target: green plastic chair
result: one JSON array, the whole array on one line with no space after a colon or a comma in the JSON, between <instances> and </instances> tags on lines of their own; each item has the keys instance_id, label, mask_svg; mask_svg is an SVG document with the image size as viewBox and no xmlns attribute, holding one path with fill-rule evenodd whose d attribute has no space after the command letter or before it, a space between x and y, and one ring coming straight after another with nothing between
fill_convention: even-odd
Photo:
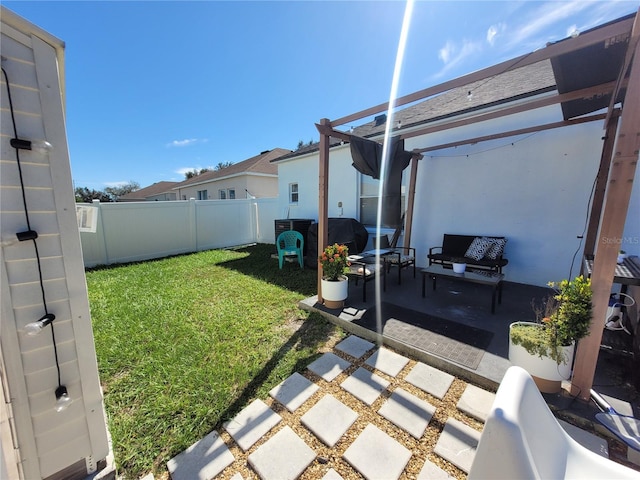
<instances>
[{"instance_id":1,"label":"green plastic chair","mask_svg":"<svg viewBox=\"0 0 640 480\"><path fill-rule=\"evenodd\" d=\"M304 266L303 250L304 246L304 238L301 233L293 230L289 230L281 233L278 237L276 243L279 261L279 268L282 269L285 256L297 256L300 267L302 270Z\"/></svg>"}]
</instances>

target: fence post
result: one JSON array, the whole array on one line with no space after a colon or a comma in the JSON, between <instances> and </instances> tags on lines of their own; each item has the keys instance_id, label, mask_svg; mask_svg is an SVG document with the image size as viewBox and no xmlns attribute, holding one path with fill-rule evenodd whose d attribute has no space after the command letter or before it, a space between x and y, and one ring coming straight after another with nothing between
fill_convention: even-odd
<instances>
[{"instance_id":1,"label":"fence post","mask_svg":"<svg viewBox=\"0 0 640 480\"><path fill-rule=\"evenodd\" d=\"M96 199L93 199L92 203L97 209L99 228L96 229L96 233L98 242L99 250L99 254L100 258L98 264L109 265L109 259L106 240L106 231L105 224L103 218L103 214L100 200Z\"/></svg>"},{"instance_id":2,"label":"fence post","mask_svg":"<svg viewBox=\"0 0 640 480\"><path fill-rule=\"evenodd\" d=\"M198 252L198 240L197 219L196 202L195 198L190 198L189 201L188 213L189 218L190 240L190 246L192 252Z\"/></svg>"}]
</instances>

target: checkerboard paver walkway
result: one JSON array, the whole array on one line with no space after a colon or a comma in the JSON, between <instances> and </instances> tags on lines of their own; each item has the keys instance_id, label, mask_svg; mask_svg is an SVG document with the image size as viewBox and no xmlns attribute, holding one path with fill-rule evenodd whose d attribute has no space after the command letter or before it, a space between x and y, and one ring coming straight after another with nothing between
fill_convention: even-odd
<instances>
[{"instance_id":1,"label":"checkerboard paver walkway","mask_svg":"<svg viewBox=\"0 0 640 480\"><path fill-rule=\"evenodd\" d=\"M259 399L254 400L223 426L226 437L214 431L172 459L167 464L172 480L227 478L238 480L245 478L239 471L251 470L253 475L265 480L296 479L312 466L320 466L318 478L336 480L343 478L340 472L354 471L366 478L398 479L412 463L413 472L419 471L418 480L444 480L466 476L472 463L480 436L481 426L490 411L494 394L470 384L452 400L451 387L455 379L448 374L352 335L336 345L333 353L327 352L309 365L306 373L294 373L269 392L270 405ZM386 425L402 430L418 441L426 434L429 424L446 397L455 403L462 419L468 418L468 423L450 417L443 428L439 427L433 452L445 461L443 468L412 451L409 442L401 435L391 436L378 427ZM359 414L327 391L352 397L369 409L374 418L363 426ZM341 448L340 453L319 455L320 448ZM283 417L276 412L292 416L294 424L281 422Z\"/></svg>"}]
</instances>

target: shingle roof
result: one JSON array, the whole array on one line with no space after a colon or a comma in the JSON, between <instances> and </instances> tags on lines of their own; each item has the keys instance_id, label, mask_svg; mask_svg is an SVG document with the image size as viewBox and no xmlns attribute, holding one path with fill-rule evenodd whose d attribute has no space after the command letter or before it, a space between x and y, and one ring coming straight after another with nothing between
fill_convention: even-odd
<instances>
[{"instance_id":1,"label":"shingle roof","mask_svg":"<svg viewBox=\"0 0 640 480\"><path fill-rule=\"evenodd\" d=\"M208 182L240 174L263 174L276 176L278 172L277 165L270 162L273 160L291 152L291 150L279 148L275 148L261 153L258 155L248 159L231 165L222 169L213 171L206 172L186 180L175 185L174 188L181 188L186 186Z\"/></svg>"},{"instance_id":2,"label":"shingle roof","mask_svg":"<svg viewBox=\"0 0 640 480\"><path fill-rule=\"evenodd\" d=\"M546 92L556 90L556 83L550 61L546 60L513 70L465 86L452 89L405 108L398 110L394 113L394 131L398 131L397 122L401 122L401 130L454 116L469 113L496 105L502 104ZM372 137L384 133L386 121L381 123L375 119L369 122L354 128L350 133L363 138ZM318 150L320 144L316 143L301 148L276 160L277 161L295 157ZM332 137L330 141L331 147L338 144L342 141Z\"/></svg>"},{"instance_id":3,"label":"shingle roof","mask_svg":"<svg viewBox=\"0 0 640 480\"><path fill-rule=\"evenodd\" d=\"M144 200L151 196L158 195L164 193L172 191L170 190L179 182L161 181L162 182L157 182L149 186L135 191L119 197L119 200L123 199L126 200Z\"/></svg>"}]
</instances>

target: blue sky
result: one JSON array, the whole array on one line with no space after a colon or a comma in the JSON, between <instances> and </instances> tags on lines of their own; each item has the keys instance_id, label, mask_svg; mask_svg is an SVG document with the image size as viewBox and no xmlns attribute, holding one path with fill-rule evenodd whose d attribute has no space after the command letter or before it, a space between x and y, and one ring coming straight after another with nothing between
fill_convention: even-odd
<instances>
[{"instance_id":1,"label":"blue sky","mask_svg":"<svg viewBox=\"0 0 640 480\"><path fill-rule=\"evenodd\" d=\"M4 6L66 42L67 131L74 185L96 189L136 180L143 188L157 181L183 181L185 170L215 166L221 162L238 162L275 147L295 149L299 142L319 139L314 124L324 117L334 119L388 101L405 2L357 1L226 1L111 1L107 2L3 1ZM417 1L414 6L398 93L404 95L543 47L547 43L639 10L640 1L573 1L542 2L526 1Z\"/></svg>"}]
</instances>

